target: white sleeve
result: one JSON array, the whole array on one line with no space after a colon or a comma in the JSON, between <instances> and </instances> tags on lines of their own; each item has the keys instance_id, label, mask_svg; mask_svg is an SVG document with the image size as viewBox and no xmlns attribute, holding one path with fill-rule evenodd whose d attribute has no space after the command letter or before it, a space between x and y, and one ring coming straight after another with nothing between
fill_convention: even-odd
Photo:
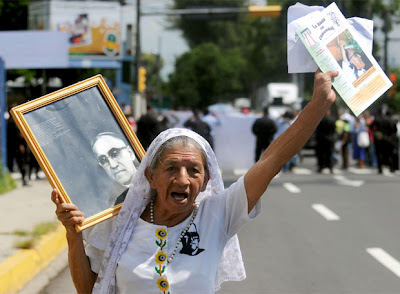
<instances>
[{"instance_id":1,"label":"white sleeve","mask_svg":"<svg viewBox=\"0 0 400 294\"><path fill-rule=\"evenodd\" d=\"M92 271L98 274L99 273L103 258L104 252L104 250L99 249L89 244L87 244L87 245L85 248L85 252L89 259L91 268Z\"/></svg>"},{"instance_id":2,"label":"white sleeve","mask_svg":"<svg viewBox=\"0 0 400 294\"><path fill-rule=\"evenodd\" d=\"M92 271L98 273L100 269L105 251L107 244L115 223L116 217L113 217L83 231L83 237L87 244L85 248L85 252L89 259Z\"/></svg>"},{"instance_id":3,"label":"white sleeve","mask_svg":"<svg viewBox=\"0 0 400 294\"><path fill-rule=\"evenodd\" d=\"M223 221L228 239L237 234L242 227L260 214L261 206L261 201L259 200L249 214L248 211L248 206L247 195L244 184L244 176L242 176L227 189L223 191L220 195L210 197L206 199L205 205L209 206L204 208L218 221Z\"/></svg>"}]
</instances>

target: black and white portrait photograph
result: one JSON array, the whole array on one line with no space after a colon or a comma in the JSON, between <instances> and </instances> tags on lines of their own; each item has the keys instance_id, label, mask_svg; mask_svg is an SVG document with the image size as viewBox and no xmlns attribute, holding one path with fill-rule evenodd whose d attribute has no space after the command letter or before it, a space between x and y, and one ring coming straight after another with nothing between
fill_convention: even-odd
<instances>
[{"instance_id":1,"label":"black and white portrait photograph","mask_svg":"<svg viewBox=\"0 0 400 294\"><path fill-rule=\"evenodd\" d=\"M119 204L123 203L130 184L139 165L142 154L139 141L132 143L123 129L98 86L93 86L69 96L25 113L23 116L33 136L33 141L38 144L55 175L61 183L69 199L84 213L86 219L91 217Z\"/></svg>"}]
</instances>

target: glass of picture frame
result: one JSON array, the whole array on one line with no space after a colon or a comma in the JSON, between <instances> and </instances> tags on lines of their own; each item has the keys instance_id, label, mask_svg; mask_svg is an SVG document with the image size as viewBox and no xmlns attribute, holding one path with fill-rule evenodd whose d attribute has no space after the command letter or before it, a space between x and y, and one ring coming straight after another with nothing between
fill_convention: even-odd
<instances>
[{"instance_id":1,"label":"glass of picture frame","mask_svg":"<svg viewBox=\"0 0 400 294\"><path fill-rule=\"evenodd\" d=\"M75 227L78 232L118 214L128 190L130 183L145 152L108 86L101 74L90 78L54 92L12 108L10 112L13 118L53 188L59 191L63 203L74 203L85 215L85 221Z\"/></svg>"}]
</instances>

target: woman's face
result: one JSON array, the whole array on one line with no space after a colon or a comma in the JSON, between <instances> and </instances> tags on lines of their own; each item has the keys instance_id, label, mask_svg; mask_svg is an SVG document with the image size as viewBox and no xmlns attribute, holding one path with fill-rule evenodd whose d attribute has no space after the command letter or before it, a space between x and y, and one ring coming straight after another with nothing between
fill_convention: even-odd
<instances>
[{"instance_id":1,"label":"woman's face","mask_svg":"<svg viewBox=\"0 0 400 294\"><path fill-rule=\"evenodd\" d=\"M193 205L198 194L205 190L208 180L204 166L204 160L202 154L196 147L189 143L184 146L179 146L168 149L164 151L158 164L154 172L149 168L146 169L146 176L152 188L157 191L157 195L156 202L157 206L167 210L174 214L188 213L193 209Z\"/></svg>"}]
</instances>

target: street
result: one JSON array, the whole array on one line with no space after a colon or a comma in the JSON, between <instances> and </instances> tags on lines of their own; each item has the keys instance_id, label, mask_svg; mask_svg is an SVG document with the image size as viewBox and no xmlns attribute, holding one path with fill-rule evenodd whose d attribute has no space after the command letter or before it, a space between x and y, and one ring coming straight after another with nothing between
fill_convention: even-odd
<instances>
[{"instance_id":1,"label":"street","mask_svg":"<svg viewBox=\"0 0 400 294\"><path fill-rule=\"evenodd\" d=\"M336 169L334 174L316 173L316 158L306 157L294 173L281 173L272 181L268 190L262 199L262 213L257 219L240 232L239 237L248 278L242 282L229 282L224 284L218 293L268 293L272 294L307 293L400 293L400 241L397 230L400 219L398 211L400 200L398 192L400 175L387 173L378 176L375 169L367 169L363 170L351 168L347 171ZM253 162L254 136L248 131L254 118L222 117L222 125L216 136L216 153L221 166L226 187L239 177ZM56 294L75 292L68 269L66 269L40 293Z\"/></svg>"}]
</instances>

